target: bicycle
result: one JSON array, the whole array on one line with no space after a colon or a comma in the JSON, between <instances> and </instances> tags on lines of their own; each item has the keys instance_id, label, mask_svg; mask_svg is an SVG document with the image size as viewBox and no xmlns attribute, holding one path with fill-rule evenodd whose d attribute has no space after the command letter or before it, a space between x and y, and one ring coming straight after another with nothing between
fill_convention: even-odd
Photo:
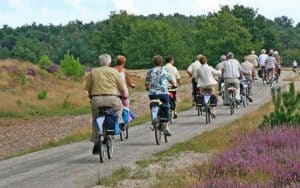
<instances>
[{"instance_id":1,"label":"bicycle","mask_svg":"<svg viewBox=\"0 0 300 188\"><path fill-rule=\"evenodd\" d=\"M245 108L247 106L249 101L249 97L250 93L249 92L249 87L248 89L250 82L249 84L249 80L245 79L240 81L241 85L240 83L241 87L241 93L240 91L241 97L241 102Z\"/></svg>"},{"instance_id":2,"label":"bicycle","mask_svg":"<svg viewBox=\"0 0 300 188\"><path fill-rule=\"evenodd\" d=\"M120 131L119 136L120 134L120 140L123 141L124 139L128 139L129 137L129 122L130 122L129 118L130 114L128 113L130 113L128 108L124 107L123 110L122 115L123 123L120 124Z\"/></svg>"},{"instance_id":3,"label":"bicycle","mask_svg":"<svg viewBox=\"0 0 300 188\"><path fill-rule=\"evenodd\" d=\"M169 107L165 107L159 99L154 99L150 101L151 116L151 120L154 132L155 132L155 136L156 144L159 145L161 144L161 139L163 135L166 143L168 142L167 133L166 127L168 122L169 122L169 118L168 117L170 112L167 109L167 113L166 111L162 111Z\"/></svg>"},{"instance_id":4,"label":"bicycle","mask_svg":"<svg viewBox=\"0 0 300 188\"><path fill-rule=\"evenodd\" d=\"M234 109L236 104L235 99L236 101L236 88L234 83L230 83L229 82L227 91L228 93L228 101L230 108L230 114L233 115L234 113Z\"/></svg>"},{"instance_id":5,"label":"bicycle","mask_svg":"<svg viewBox=\"0 0 300 188\"><path fill-rule=\"evenodd\" d=\"M112 159L113 155L114 135L118 134L119 132L119 126L117 120L117 116L112 108L107 106L101 106L103 107L99 107L99 114L97 118L96 117L96 122L98 133L98 135L93 151L98 149L99 153L100 161L102 164L104 161L104 156L106 151L108 158L108 159Z\"/></svg>"},{"instance_id":6,"label":"bicycle","mask_svg":"<svg viewBox=\"0 0 300 188\"><path fill-rule=\"evenodd\" d=\"M171 114L170 121L172 124L173 120L173 115L175 114L176 102L175 97L173 93L174 92L178 91L175 89L178 87L170 87L169 89L168 87L170 102L170 108L171 112L170 112Z\"/></svg>"},{"instance_id":7,"label":"bicycle","mask_svg":"<svg viewBox=\"0 0 300 188\"><path fill-rule=\"evenodd\" d=\"M212 90L210 88L206 88L204 89L203 90L203 100L204 110L206 114L206 124L210 123L211 119L211 103L210 105L211 94Z\"/></svg>"}]
</instances>

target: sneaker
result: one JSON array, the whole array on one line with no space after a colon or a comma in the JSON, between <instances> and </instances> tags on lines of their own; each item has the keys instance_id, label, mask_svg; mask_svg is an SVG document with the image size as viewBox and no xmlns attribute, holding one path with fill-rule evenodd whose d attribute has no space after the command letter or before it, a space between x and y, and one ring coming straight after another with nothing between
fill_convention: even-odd
<instances>
[{"instance_id":1,"label":"sneaker","mask_svg":"<svg viewBox=\"0 0 300 188\"><path fill-rule=\"evenodd\" d=\"M253 102L253 99L249 96L248 95L249 102Z\"/></svg>"},{"instance_id":2,"label":"sneaker","mask_svg":"<svg viewBox=\"0 0 300 188\"><path fill-rule=\"evenodd\" d=\"M214 113L212 113L211 116L212 118L216 118L216 114Z\"/></svg>"},{"instance_id":3,"label":"sneaker","mask_svg":"<svg viewBox=\"0 0 300 188\"><path fill-rule=\"evenodd\" d=\"M177 119L177 113L174 113L174 114L173 118L176 119Z\"/></svg>"},{"instance_id":4,"label":"sneaker","mask_svg":"<svg viewBox=\"0 0 300 188\"><path fill-rule=\"evenodd\" d=\"M154 127L155 126L151 125L148 127L153 131L154 131Z\"/></svg>"},{"instance_id":5,"label":"sneaker","mask_svg":"<svg viewBox=\"0 0 300 188\"><path fill-rule=\"evenodd\" d=\"M167 136L171 136L172 135L168 129L166 130L165 131L165 135Z\"/></svg>"}]
</instances>

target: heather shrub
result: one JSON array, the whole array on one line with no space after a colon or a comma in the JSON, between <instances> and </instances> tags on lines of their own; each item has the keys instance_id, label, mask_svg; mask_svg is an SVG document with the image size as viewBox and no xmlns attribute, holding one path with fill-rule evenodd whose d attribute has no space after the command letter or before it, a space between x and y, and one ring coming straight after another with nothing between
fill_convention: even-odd
<instances>
[{"instance_id":1,"label":"heather shrub","mask_svg":"<svg viewBox=\"0 0 300 188\"><path fill-rule=\"evenodd\" d=\"M28 79L26 77L25 73L23 71L19 71L18 78L19 76L19 80L22 86L23 85L27 85L28 81Z\"/></svg>"},{"instance_id":2,"label":"heather shrub","mask_svg":"<svg viewBox=\"0 0 300 188\"><path fill-rule=\"evenodd\" d=\"M48 96L48 92L45 90L43 90L39 92L37 96L38 99L41 100L47 99Z\"/></svg>"},{"instance_id":3,"label":"heather shrub","mask_svg":"<svg viewBox=\"0 0 300 188\"><path fill-rule=\"evenodd\" d=\"M210 164L196 167L192 171L192 175L198 178L201 183L194 186L197 187L296 187L300 186L300 129L298 128L276 127L272 129L258 129L243 136L236 139L236 145L213 158Z\"/></svg>"},{"instance_id":4,"label":"heather shrub","mask_svg":"<svg viewBox=\"0 0 300 188\"><path fill-rule=\"evenodd\" d=\"M43 55L40 59L38 63L38 64L41 69L48 70L48 69L52 64L52 62L47 55Z\"/></svg>"},{"instance_id":5,"label":"heather shrub","mask_svg":"<svg viewBox=\"0 0 300 188\"><path fill-rule=\"evenodd\" d=\"M32 68L28 68L26 71L26 75L33 76L33 77L36 76L36 70Z\"/></svg>"},{"instance_id":6,"label":"heather shrub","mask_svg":"<svg viewBox=\"0 0 300 188\"><path fill-rule=\"evenodd\" d=\"M58 69L58 65L56 64L51 64L49 68L46 70L50 73L55 73Z\"/></svg>"},{"instance_id":7,"label":"heather shrub","mask_svg":"<svg viewBox=\"0 0 300 188\"><path fill-rule=\"evenodd\" d=\"M81 80L84 76L85 72L82 65L80 63L78 58L76 59L75 60L74 56L69 54L69 51L68 53L64 55L64 57L60 62L60 67L66 76L70 76L74 78L74 79L78 81Z\"/></svg>"},{"instance_id":8,"label":"heather shrub","mask_svg":"<svg viewBox=\"0 0 300 188\"><path fill-rule=\"evenodd\" d=\"M265 116L263 121L260 125L259 127L261 128L281 126L281 125L290 126L300 126L300 94L296 92L295 88L294 83L291 83L288 92L283 92L282 93L281 88L276 89L272 89L272 100L275 106L275 110L270 115L266 116Z\"/></svg>"}]
</instances>

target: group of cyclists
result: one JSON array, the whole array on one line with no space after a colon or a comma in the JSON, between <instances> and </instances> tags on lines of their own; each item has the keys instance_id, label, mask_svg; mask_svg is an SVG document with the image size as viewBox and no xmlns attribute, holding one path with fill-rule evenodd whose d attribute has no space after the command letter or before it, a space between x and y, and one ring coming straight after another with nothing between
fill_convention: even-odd
<instances>
[{"instance_id":1,"label":"group of cyclists","mask_svg":"<svg viewBox=\"0 0 300 188\"><path fill-rule=\"evenodd\" d=\"M267 78L273 78L276 74L280 74L280 68L282 60L277 51L271 50L266 55L266 50L262 48L261 53L258 57L253 50L251 54L244 57L244 61L241 63L235 58L234 54L230 52L220 57L220 61L215 68L208 65L207 57L201 54L197 55L196 59L187 69L187 73L192 79L192 86L193 104L199 103L199 96L203 96L203 91L209 89L212 95L210 99L212 108L211 113L212 118L217 117L216 112L217 96L220 92L223 85L224 87L223 105L228 105L227 89L233 85L236 89L236 94L235 99L237 104L241 102L240 89L240 79L247 80L249 84L249 95L247 96L250 102L253 102L251 87L252 82L257 79L256 72L259 68L266 73ZM124 68L126 60L125 56L117 56L117 67L111 67L111 56L108 54L103 54L99 56L100 67L94 69L87 75L85 88L88 92L91 103L91 107L93 119L92 140L96 145L97 139L96 119L99 112L99 107L104 106L110 106L118 115L118 122L122 125L122 113L123 107L129 107L129 96L128 87L136 87L132 82L126 69ZM171 55L165 58L166 65L161 55L155 55L152 59L153 67L146 72L145 85L150 100L159 99L161 103L168 107L168 111L174 112L169 114L168 119L177 118L176 105L176 89L180 84L180 76L177 69L174 65L174 59ZM169 122L165 126L166 136L172 136L169 126ZM153 130L153 126L150 128Z\"/></svg>"}]
</instances>

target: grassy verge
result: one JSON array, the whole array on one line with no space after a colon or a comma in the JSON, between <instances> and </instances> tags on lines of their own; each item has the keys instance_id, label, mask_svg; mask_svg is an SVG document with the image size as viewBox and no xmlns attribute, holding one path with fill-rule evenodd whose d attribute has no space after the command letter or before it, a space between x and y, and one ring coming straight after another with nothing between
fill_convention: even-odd
<instances>
[{"instance_id":1,"label":"grassy verge","mask_svg":"<svg viewBox=\"0 0 300 188\"><path fill-rule=\"evenodd\" d=\"M285 78L282 80L287 81L300 81L300 74L296 75L298 76Z\"/></svg>"},{"instance_id":2,"label":"grassy verge","mask_svg":"<svg viewBox=\"0 0 300 188\"><path fill-rule=\"evenodd\" d=\"M157 163L163 161L167 161L173 157L183 152L191 151L203 153L212 153L221 152L225 150L234 143L236 136L245 134L252 130L256 129L262 120L264 115L269 114L274 108L273 104L270 102L256 110L221 128L218 128L212 131L206 132L189 140L175 145L169 149L158 153L154 154L150 157L140 161L137 161L136 164L138 165L136 171L141 171L146 169L152 164ZM189 179L187 179L187 176L183 176L184 170L181 172L177 172L182 175L171 175L161 174L156 177L165 177L163 178L157 178L159 183L153 187L184 187ZM114 179L113 175L107 178L102 178L98 181L98 185L112 186L116 186L116 181L121 181L125 179L134 179L134 176L115 178Z\"/></svg>"},{"instance_id":3,"label":"grassy verge","mask_svg":"<svg viewBox=\"0 0 300 188\"><path fill-rule=\"evenodd\" d=\"M8 120L13 119L35 119L45 117L59 116L72 115L78 115L89 114L90 112L90 105L84 106L72 106L72 105L64 107L60 106L49 108L44 107L42 106L38 106L28 105L23 107L21 107L25 110L22 112L17 113L19 112L0 111L0 121Z\"/></svg>"},{"instance_id":4,"label":"grassy verge","mask_svg":"<svg viewBox=\"0 0 300 188\"><path fill-rule=\"evenodd\" d=\"M30 149L14 153L12 153L5 155L0 155L0 160L2 160L15 157L24 155L30 153L47 149L49 148L58 146L66 144L70 144L76 142L85 140L90 138L91 133L90 129L83 128L85 129L80 130L73 134L65 138L58 140L51 140L47 143L42 145L35 148ZM148 112L141 116L136 118L131 125L132 126L141 125L139 124L145 123L150 121L150 113ZM190 108L191 104L191 98L187 97L182 100L182 101L178 103L178 111L182 111L187 109ZM85 108L87 109L78 109L79 111L73 110L75 109L70 109L68 116L69 115L78 115L77 113L83 112L87 111L87 113L90 113L90 107ZM57 111L58 112L51 112L51 114L47 114L50 116L54 114L53 113L60 113ZM29 116L29 118L33 118L36 116ZM4 120L1 118L1 114L0 116L0 120ZM62 113L66 113L66 111L62 112L59 112ZM20 118L24 118L22 115ZM16 114L13 115L16 116ZM40 112L43 113L45 112Z\"/></svg>"}]
</instances>

